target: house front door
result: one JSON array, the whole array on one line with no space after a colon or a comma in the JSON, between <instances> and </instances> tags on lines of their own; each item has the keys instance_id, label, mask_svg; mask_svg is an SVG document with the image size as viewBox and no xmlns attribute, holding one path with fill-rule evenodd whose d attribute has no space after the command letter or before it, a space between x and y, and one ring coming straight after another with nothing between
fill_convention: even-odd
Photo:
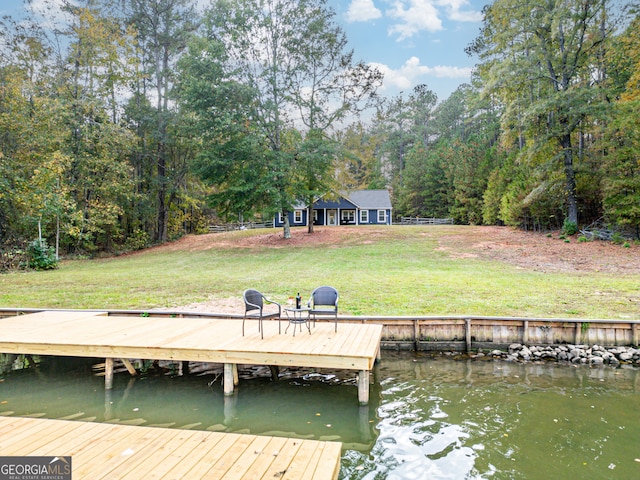
<instances>
[{"instance_id":1,"label":"house front door","mask_svg":"<svg viewBox=\"0 0 640 480\"><path fill-rule=\"evenodd\" d=\"M337 226L338 222L338 217L337 210L333 209L329 210L327 210L327 225L332 226Z\"/></svg>"}]
</instances>

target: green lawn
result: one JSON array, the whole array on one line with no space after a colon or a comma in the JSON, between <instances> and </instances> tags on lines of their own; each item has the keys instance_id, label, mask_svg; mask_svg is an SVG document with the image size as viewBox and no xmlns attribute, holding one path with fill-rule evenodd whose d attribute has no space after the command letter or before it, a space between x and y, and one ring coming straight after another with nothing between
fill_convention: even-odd
<instances>
[{"instance_id":1,"label":"green lawn","mask_svg":"<svg viewBox=\"0 0 640 480\"><path fill-rule=\"evenodd\" d=\"M355 238L344 239L332 245L296 246L281 248L234 246L248 236L278 233L273 229L224 233L206 237L212 240L211 248L190 250L160 248L109 259L64 261L58 270L42 272L22 272L0 275L0 307L123 309L177 308L194 302L240 296L245 288L255 288L283 303L299 291L305 300L315 286L327 284L339 289L341 313L357 315L474 315L585 318L639 318L640 277L606 273L543 273L515 267L506 263L478 258L454 258L437 249L437 227L390 227L382 234L371 235L365 227ZM449 233L453 228L464 232L464 227L447 227Z\"/></svg>"}]
</instances>

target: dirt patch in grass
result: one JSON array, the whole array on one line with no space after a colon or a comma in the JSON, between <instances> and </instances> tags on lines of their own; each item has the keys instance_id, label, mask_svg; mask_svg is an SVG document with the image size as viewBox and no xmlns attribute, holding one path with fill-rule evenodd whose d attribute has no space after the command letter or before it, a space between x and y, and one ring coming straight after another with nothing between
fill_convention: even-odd
<instances>
[{"instance_id":1,"label":"dirt patch in grass","mask_svg":"<svg viewBox=\"0 0 640 480\"><path fill-rule=\"evenodd\" d=\"M439 236L440 249L450 252L452 257L469 254L501 261L526 269L547 272L600 272L634 274L640 273L640 248L636 245L632 245L628 248L608 242L600 241L579 242L576 237L569 237L568 242L560 238L560 232L542 233L525 232L507 227L467 227L459 232Z\"/></svg>"},{"instance_id":2,"label":"dirt patch in grass","mask_svg":"<svg viewBox=\"0 0 640 480\"><path fill-rule=\"evenodd\" d=\"M629 248L603 241L578 242L577 237L570 237L568 242L559 238L560 232L544 233L526 232L507 227L475 226L427 226L422 234L438 243L436 250L448 253L451 258L488 258L536 271L553 272L604 272L634 274L640 273L640 246L633 245ZM401 227L390 228L386 227L324 227L315 229L313 234L307 233L306 229L292 229L292 239L284 240L282 231L269 230L262 233L240 236L236 232L189 236L167 245L161 246L155 249L195 251L216 248L287 248L313 246L338 247L344 245L371 244L375 242L394 239L401 241L404 236Z\"/></svg>"}]
</instances>

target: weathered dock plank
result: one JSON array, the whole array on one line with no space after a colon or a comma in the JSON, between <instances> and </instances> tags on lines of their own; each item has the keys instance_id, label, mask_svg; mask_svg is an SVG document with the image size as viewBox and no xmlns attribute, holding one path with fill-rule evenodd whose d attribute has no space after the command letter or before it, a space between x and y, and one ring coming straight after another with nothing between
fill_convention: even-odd
<instances>
[{"instance_id":1,"label":"weathered dock plank","mask_svg":"<svg viewBox=\"0 0 640 480\"><path fill-rule=\"evenodd\" d=\"M75 480L86 479L106 479L137 480L141 478L167 480L232 479L337 480L340 466L341 443L333 442L226 433L57 420L10 417L0 417L0 451L5 455L72 456L72 476Z\"/></svg>"}]
</instances>

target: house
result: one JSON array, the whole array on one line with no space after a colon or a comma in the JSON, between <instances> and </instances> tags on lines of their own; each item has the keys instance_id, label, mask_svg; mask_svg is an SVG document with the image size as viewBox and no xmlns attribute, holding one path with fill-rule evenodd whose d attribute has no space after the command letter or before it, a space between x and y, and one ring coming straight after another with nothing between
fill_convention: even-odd
<instances>
[{"instance_id":1,"label":"house","mask_svg":"<svg viewBox=\"0 0 640 480\"><path fill-rule=\"evenodd\" d=\"M319 198L314 204L313 215L313 224L320 226L355 225L392 225L392 208L390 196L388 190L360 190L339 195L336 199ZM299 203L289 215L289 222L292 227L299 226L307 226L308 207ZM274 227L283 227L284 219L280 212L274 220Z\"/></svg>"}]
</instances>

